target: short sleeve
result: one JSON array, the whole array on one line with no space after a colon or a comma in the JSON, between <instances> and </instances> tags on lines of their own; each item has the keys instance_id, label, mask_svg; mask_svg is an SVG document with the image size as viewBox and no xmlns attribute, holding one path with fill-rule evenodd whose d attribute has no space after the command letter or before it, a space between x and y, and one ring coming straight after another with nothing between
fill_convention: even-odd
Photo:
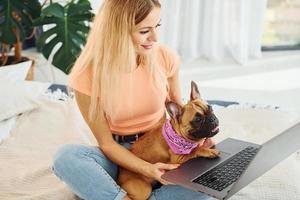
<instances>
[{"instance_id":1,"label":"short sleeve","mask_svg":"<svg viewBox=\"0 0 300 200\"><path fill-rule=\"evenodd\" d=\"M165 73L167 78L171 78L179 69L180 62L180 58L178 55L175 51L165 47L161 46L160 45L159 50L160 62L162 66L163 70Z\"/></svg>"},{"instance_id":2,"label":"short sleeve","mask_svg":"<svg viewBox=\"0 0 300 200\"><path fill-rule=\"evenodd\" d=\"M82 71L80 72L77 71L71 72L70 76L69 74L68 86L80 92L89 96L91 96L92 92L92 75L91 68L87 67Z\"/></svg>"}]
</instances>

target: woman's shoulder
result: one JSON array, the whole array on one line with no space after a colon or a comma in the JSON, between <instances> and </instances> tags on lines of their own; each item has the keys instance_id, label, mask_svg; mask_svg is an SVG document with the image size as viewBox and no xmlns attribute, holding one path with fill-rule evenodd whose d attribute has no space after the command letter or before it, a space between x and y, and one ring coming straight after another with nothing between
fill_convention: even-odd
<instances>
[{"instance_id":1,"label":"woman's shoulder","mask_svg":"<svg viewBox=\"0 0 300 200\"><path fill-rule=\"evenodd\" d=\"M160 44L158 46L158 51L159 55L163 57L165 59L177 59L179 57L175 50L172 49L164 45Z\"/></svg>"},{"instance_id":2,"label":"woman's shoulder","mask_svg":"<svg viewBox=\"0 0 300 200\"><path fill-rule=\"evenodd\" d=\"M91 95L92 81L92 71L91 67L88 66L80 69L73 69L68 78L68 86L80 92L90 96Z\"/></svg>"},{"instance_id":3,"label":"woman's shoulder","mask_svg":"<svg viewBox=\"0 0 300 200\"><path fill-rule=\"evenodd\" d=\"M180 59L178 55L175 50L172 49L163 45L158 45L158 55L159 61L163 68L166 73L167 77L171 77L174 73L177 69L178 70L180 62Z\"/></svg>"}]
</instances>

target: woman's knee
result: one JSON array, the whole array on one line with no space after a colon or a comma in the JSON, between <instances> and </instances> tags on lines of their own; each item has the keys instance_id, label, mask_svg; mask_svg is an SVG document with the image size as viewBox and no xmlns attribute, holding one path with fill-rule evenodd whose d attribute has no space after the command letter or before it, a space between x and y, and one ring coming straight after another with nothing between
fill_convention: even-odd
<instances>
[{"instance_id":1,"label":"woman's knee","mask_svg":"<svg viewBox=\"0 0 300 200\"><path fill-rule=\"evenodd\" d=\"M73 144L65 144L58 149L54 155L53 160L53 164L52 168L54 172L58 172L62 171L64 167L71 166L75 164L74 162L76 162L81 155L79 155L83 152L81 151L80 150L82 146L83 145Z\"/></svg>"},{"instance_id":2,"label":"woman's knee","mask_svg":"<svg viewBox=\"0 0 300 200\"><path fill-rule=\"evenodd\" d=\"M151 197L148 199L151 200L172 199L173 200L191 200L189 199L198 200L211 200L215 198L213 198L208 196L203 193L198 192L176 185L165 185L160 188L153 191Z\"/></svg>"}]
</instances>

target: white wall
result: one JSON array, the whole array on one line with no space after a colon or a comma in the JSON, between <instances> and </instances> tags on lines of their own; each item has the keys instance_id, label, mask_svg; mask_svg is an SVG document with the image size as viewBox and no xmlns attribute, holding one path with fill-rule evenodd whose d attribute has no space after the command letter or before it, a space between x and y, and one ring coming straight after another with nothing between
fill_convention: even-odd
<instances>
[{"instance_id":1,"label":"white wall","mask_svg":"<svg viewBox=\"0 0 300 200\"><path fill-rule=\"evenodd\" d=\"M98 13L97 12L100 7L100 5L101 5L103 0L90 0L91 5L94 11L94 13Z\"/></svg>"}]
</instances>

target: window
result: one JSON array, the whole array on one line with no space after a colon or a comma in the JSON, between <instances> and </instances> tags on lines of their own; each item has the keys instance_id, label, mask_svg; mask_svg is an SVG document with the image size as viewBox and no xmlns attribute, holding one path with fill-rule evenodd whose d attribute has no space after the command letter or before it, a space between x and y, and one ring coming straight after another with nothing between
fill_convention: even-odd
<instances>
[{"instance_id":1,"label":"window","mask_svg":"<svg viewBox=\"0 0 300 200\"><path fill-rule=\"evenodd\" d=\"M262 50L292 50L296 49L300 50L300 0L268 0L266 13L265 14L265 20L263 37L262 46Z\"/></svg>"}]
</instances>

